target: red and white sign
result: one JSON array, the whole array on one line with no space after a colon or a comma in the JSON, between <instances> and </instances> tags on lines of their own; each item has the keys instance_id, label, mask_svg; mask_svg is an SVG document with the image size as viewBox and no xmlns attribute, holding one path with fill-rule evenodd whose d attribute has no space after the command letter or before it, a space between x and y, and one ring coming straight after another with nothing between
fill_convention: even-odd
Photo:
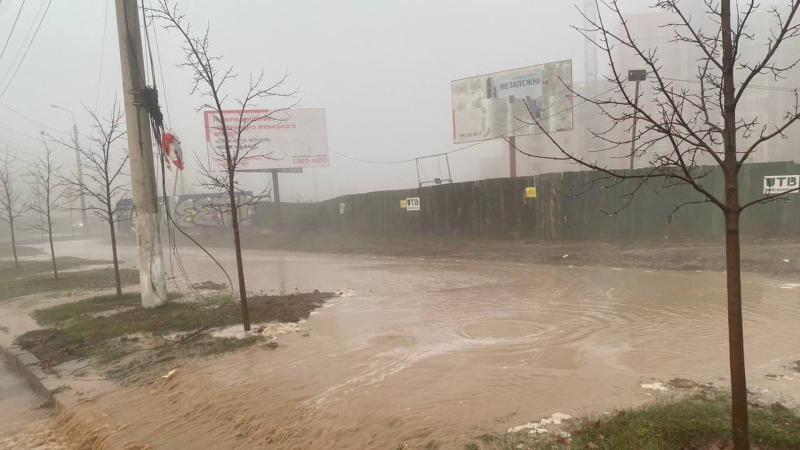
<instances>
[{"instance_id":1,"label":"red and white sign","mask_svg":"<svg viewBox=\"0 0 800 450\"><path fill-rule=\"evenodd\" d=\"M238 110L224 110L223 115L232 153L236 150L236 137L240 128L246 128L241 132L240 154L248 152L248 158L241 162L238 168L244 170L261 170L315 167L329 167L329 161L325 110L321 108L301 108L297 109L272 111L268 110L246 110L242 116ZM204 112L207 148L212 164L220 168L226 168L225 155L225 142L221 118L216 111L208 110Z\"/></svg>"}]
</instances>

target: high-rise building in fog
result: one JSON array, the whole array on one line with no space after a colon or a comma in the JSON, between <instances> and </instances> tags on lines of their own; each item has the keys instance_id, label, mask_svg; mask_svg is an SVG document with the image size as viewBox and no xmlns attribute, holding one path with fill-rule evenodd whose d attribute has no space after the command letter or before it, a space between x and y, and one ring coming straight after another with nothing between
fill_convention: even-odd
<instances>
[{"instance_id":1,"label":"high-rise building in fog","mask_svg":"<svg viewBox=\"0 0 800 450\"><path fill-rule=\"evenodd\" d=\"M675 42L675 28L667 26L679 19L673 13L662 11L650 11L645 13L626 15L627 29L642 51L655 51L660 75L677 90L684 89L699 93L698 73L701 67L702 50L692 44ZM754 141L765 125L769 131L782 123L785 113L794 110L795 96L793 89L800 87L800 68L795 68L780 79L768 74L756 77L739 103L737 111L739 119L750 120L758 118L759 124L750 136L740 136L739 145L743 147ZM592 132L607 131L613 124L601 116L597 108L576 97L573 110L574 126L573 131L554 133L553 136L563 148L588 160L610 168L625 168L628 164L629 145L608 150L612 145L597 138ZM747 31L754 39L741 39L738 63L755 63L765 56L768 41L776 27L776 19L768 12L771 5L764 4L749 18ZM632 49L616 44L613 54L613 68L624 81L629 69L646 69L649 73L647 82L642 83L641 104L647 109L655 112L653 90L649 83L654 80L652 71ZM762 144L748 162L789 161L797 159L797 142L800 137L799 125L786 132L787 139L776 138ZM599 82L575 83L575 91L587 97L593 97L615 87L604 77L611 77L613 72L606 55L601 51L598 58L599 70ZM518 174L527 175L557 171L582 170L578 165L565 162L521 157L518 164ZM533 154L559 155L559 149L544 135L517 137L517 146ZM681 2L685 15L692 18L698 29L713 30L717 26L708 20L703 2ZM800 37L783 43L774 60L777 65L790 66L800 54ZM621 123L611 130L607 138L623 141L630 135L630 123ZM650 149L650 153L668 151L665 142ZM636 163L636 167L646 167L650 162L645 156ZM739 83L746 75L745 69L737 69L736 76ZM617 24L614 32L625 33L621 25ZM613 23L610 17L606 17L606 23ZM495 176L507 176L507 172ZM629 94L633 96L633 85Z\"/></svg>"}]
</instances>

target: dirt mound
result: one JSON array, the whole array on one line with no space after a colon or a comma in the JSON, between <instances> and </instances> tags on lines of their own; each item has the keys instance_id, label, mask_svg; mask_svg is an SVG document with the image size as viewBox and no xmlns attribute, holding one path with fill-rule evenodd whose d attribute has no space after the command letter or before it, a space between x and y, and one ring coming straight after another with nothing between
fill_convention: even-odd
<instances>
[{"instance_id":1,"label":"dirt mound","mask_svg":"<svg viewBox=\"0 0 800 450\"><path fill-rule=\"evenodd\" d=\"M312 292L314 293L291 294L286 296L257 296L248 298L248 308L252 319L258 321L294 322L295 323L308 318L312 311L323 306L326 300L335 296L331 293Z\"/></svg>"}]
</instances>

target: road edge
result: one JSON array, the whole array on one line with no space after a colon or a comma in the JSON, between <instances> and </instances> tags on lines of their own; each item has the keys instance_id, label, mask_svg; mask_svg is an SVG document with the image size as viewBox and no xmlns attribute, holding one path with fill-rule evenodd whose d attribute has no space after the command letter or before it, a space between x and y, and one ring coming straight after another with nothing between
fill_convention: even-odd
<instances>
[{"instance_id":1,"label":"road edge","mask_svg":"<svg viewBox=\"0 0 800 450\"><path fill-rule=\"evenodd\" d=\"M49 388L46 387L43 381L48 377L41 368L39 359L31 353L18 347L14 346L7 348L0 344L0 351L8 362L12 369L23 376L34 392L41 396L46 400L46 404L53 406L59 411L64 410L64 405L58 401Z\"/></svg>"}]
</instances>

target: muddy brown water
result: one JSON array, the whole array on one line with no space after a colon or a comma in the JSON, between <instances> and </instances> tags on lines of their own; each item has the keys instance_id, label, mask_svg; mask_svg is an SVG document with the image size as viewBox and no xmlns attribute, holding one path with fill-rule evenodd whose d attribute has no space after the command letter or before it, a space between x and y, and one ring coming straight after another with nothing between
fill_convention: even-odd
<instances>
[{"instance_id":1,"label":"muddy brown water","mask_svg":"<svg viewBox=\"0 0 800 450\"><path fill-rule=\"evenodd\" d=\"M3 360L0 364L0 450L65 450L69 448L63 441L54 434L52 428L53 423L51 417L53 413L51 408L42 407L45 399L34 393L29 387L26 381Z\"/></svg>"},{"instance_id":2,"label":"muddy brown water","mask_svg":"<svg viewBox=\"0 0 800 450\"><path fill-rule=\"evenodd\" d=\"M348 289L346 297L332 299L302 326L310 332L280 336L278 351L253 349L184 367L168 382L116 389L78 405L61 420L74 435L85 435L100 424L106 427L99 448L112 448L133 442L157 449L207 449L252 448L311 449L395 448L401 442L418 449L433 441L443 448L458 448L480 433L499 431L558 412L571 414L598 413L647 401L649 392L639 385L678 377L725 386L728 378L724 274L717 272L680 272L592 267L545 266L448 260L326 255L249 251L245 255L249 290L284 294L296 291ZM744 283L748 371L751 389L800 400L800 376L783 367L800 358L800 284L798 280L745 274ZM227 282L198 251L186 248L181 258L194 279ZM66 255L101 258L108 247L64 242L56 249ZM135 262L134 249L123 249L123 258ZM233 256L223 252L221 260L232 269ZM784 378L769 381L765 374L784 373Z\"/></svg>"}]
</instances>

